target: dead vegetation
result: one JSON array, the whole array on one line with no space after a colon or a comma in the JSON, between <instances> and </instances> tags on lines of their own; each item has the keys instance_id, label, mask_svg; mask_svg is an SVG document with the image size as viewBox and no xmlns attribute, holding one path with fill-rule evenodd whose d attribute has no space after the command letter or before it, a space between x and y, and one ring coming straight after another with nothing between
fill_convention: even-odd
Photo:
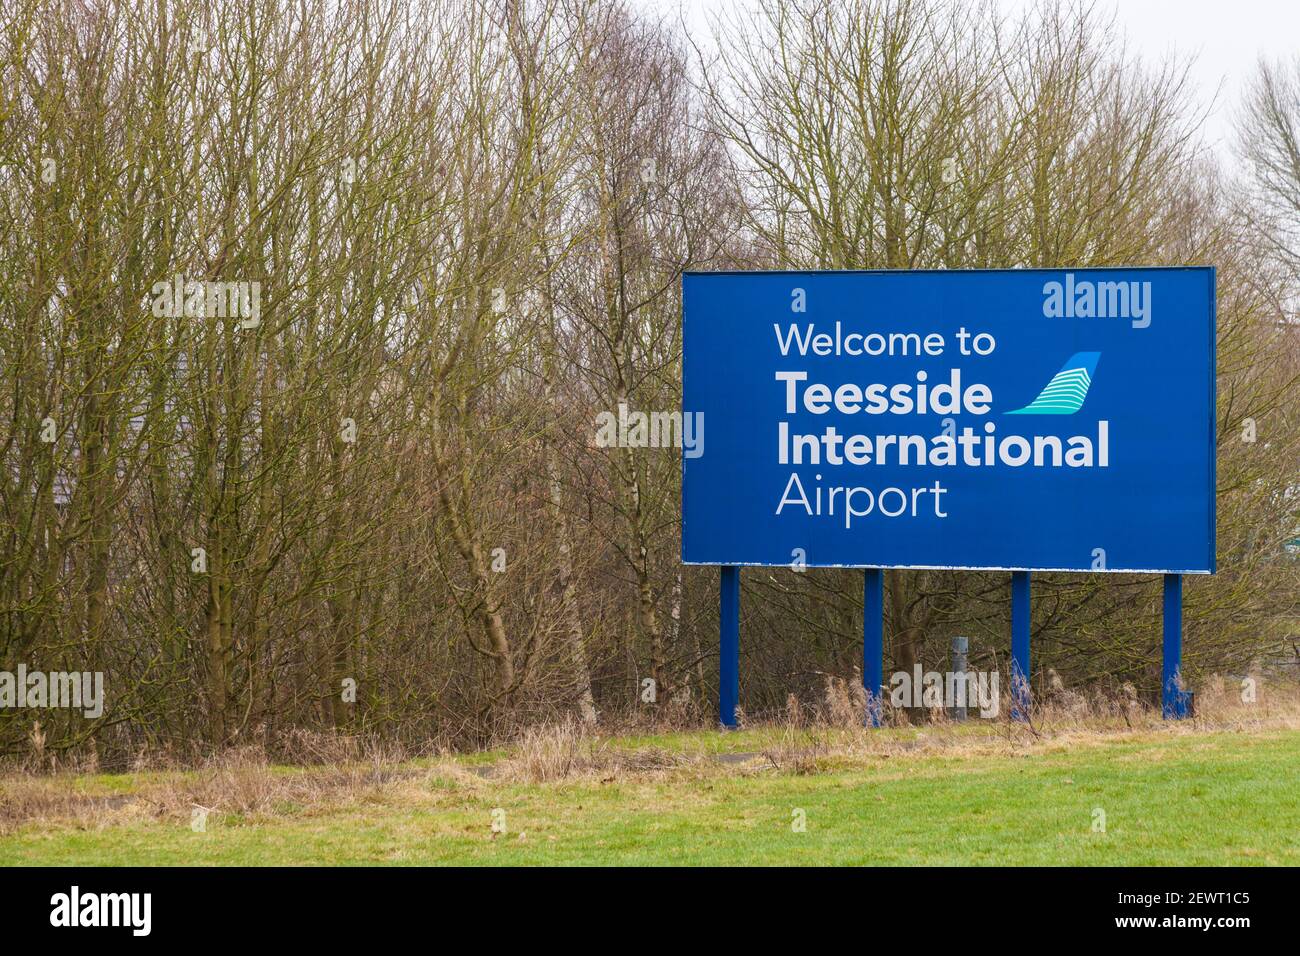
<instances>
[{"instance_id":1,"label":"dead vegetation","mask_svg":"<svg viewBox=\"0 0 1300 956\"><path fill-rule=\"evenodd\" d=\"M955 722L935 713L927 723L909 727L902 712L891 713L892 728L866 731L848 705L855 694L841 682L828 682L826 698L817 709L789 704L783 719L750 725L757 736L752 753L721 735L698 735L673 746L661 742L641 743L597 732L573 716L524 730L496 762L474 762L448 754L419 761L376 740L303 734L297 741L299 758L296 767L274 763L262 749L235 748L191 770L149 768L142 760L132 773L116 777L93 776L84 767L38 772L29 765L0 776L0 834L29 825L56 825L87 829L160 820L187 827L199 812L223 824L366 803L428 802L435 785L470 792L502 784L551 785L604 785L627 781L773 773L804 775L876 767L890 760L931 756L967 757L1021 754L1097 746L1159 734L1169 736L1214 732L1242 734L1300 730L1300 683L1256 682L1253 702L1242 679L1212 678L1198 691L1196 717L1172 724L1121 688L1118 693L1056 689L1037 705L1030 725L1002 719Z\"/></svg>"},{"instance_id":2,"label":"dead vegetation","mask_svg":"<svg viewBox=\"0 0 1300 956\"><path fill-rule=\"evenodd\" d=\"M521 736L511 756L498 765L496 776L503 780L526 783L545 783L589 777L616 778L623 775L673 769L700 761L655 745L632 749L616 747L609 738L599 736L573 718L568 717L558 723L527 729Z\"/></svg>"}]
</instances>

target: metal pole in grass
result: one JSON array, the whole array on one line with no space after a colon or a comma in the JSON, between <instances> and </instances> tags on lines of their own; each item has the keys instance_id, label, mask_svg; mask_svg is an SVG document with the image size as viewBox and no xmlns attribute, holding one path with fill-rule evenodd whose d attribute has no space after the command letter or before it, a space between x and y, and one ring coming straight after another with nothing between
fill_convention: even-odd
<instances>
[{"instance_id":1,"label":"metal pole in grass","mask_svg":"<svg viewBox=\"0 0 1300 956\"><path fill-rule=\"evenodd\" d=\"M1163 655L1162 678L1162 714L1165 719L1184 719L1187 715L1187 696L1182 687L1181 674L1182 628L1182 576L1178 574L1164 574L1163 597Z\"/></svg>"},{"instance_id":2,"label":"metal pole in grass","mask_svg":"<svg viewBox=\"0 0 1300 956\"><path fill-rule=\"evenodd\" d=\"M883 686L883 576L880 568L866 568L864 574L864 613L863 682L866 699L865 725L869 727L880 727Z\"/></svg>"},{"instance_id":3,"label":"metal pole in grass","mask_svg":"<svg viewBox=\"0 0 1300 956\"><path fill-rule=\"evenodd\" d=\"M954 676L953 687L961 686L964 690L954 702L953 715L954 721L967 721L967 710L965 694L969 692L969 685L960 677L966 672L967 666L968 638L961 636L952 637L951 647L952 657L951 666Z\"/></svg>"},{"instance_id":4,"label":"metal pole in grass","mask_svg":"<svg viewBox=\"0 0 1300 956\"><path fill-rule=\"evenodd\" d=\"M740 587L739 566L725 565L720 567L720 662L719 685L719 721L723 727L734 728L737 722L736 717L739 689L739 629Z\"/></svg>"},{"instance_id":5,"label":"metal pole in grass","mask_svg":"<svg viewBox=\"0 0 1300 956\"><path fill-rule=\"evenodd\" d=\"M1030 711L1030 665L1031 580L1029 571L1014 571L1012 577L1011 624L1012 630L1012 665L1011 669L1012 699L1012 718L1019 721L1028 721Z\"/></svg>"}]
</instances>

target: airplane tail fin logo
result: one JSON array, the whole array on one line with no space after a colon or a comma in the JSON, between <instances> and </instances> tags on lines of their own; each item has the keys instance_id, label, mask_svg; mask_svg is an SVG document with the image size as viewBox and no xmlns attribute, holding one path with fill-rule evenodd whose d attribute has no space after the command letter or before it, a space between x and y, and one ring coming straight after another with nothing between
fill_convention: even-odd
<instances>
[{"instance_id":1,"label":"airplane tail fin logo","mask_svg":"<svg viewBox=\"0 0 1300 956\"><path fill-rule=\"evenodd\" d=\"M1079 352L1072 356L1029 405L1006 413L1012 415L1067 415L1076 413L1082 408L1091 385L1097 362L1100 356L1100 352Z\"/></svg>"}]
</instances>

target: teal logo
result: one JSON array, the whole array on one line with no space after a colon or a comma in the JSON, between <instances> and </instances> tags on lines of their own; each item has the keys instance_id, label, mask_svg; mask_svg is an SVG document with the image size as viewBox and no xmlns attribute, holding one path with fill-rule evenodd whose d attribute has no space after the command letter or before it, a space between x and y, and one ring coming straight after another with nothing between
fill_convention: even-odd
<instances>
[{"instance_id":1,"label":"teal logo","mask_svg":"<svg viewBox=\"0 0 1300 956\"><path fill-rule=\"evenodd\" d=\"M1087 396L1100 352L1079 352L1072 356L1028 406L1004 413L1011 415L1066 415L1073 414L1080 410Z\"/></svg>"}]
</instances>

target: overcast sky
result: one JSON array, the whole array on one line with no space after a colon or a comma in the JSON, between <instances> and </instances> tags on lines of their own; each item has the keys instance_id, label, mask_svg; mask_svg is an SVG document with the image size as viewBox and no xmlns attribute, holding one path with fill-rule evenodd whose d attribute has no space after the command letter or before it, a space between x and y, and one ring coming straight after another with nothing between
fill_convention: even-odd
<instances>
[{"instance_id":1,"label":"overcast sky","mask_svg":"<svg viewBox=\"0 0 1300 956\"><path fill-rule=\"evenodd\" d=\"M1233 162L1228 144L1243 82L1253 70L1260 55L1272 58L1300 54L1300 0L1098 0L1099 10L1114 10L1118 26L1126 35L1132 48L1146 60L1159 61L1170 55L1195 58L1190 73L1205 107L1214 106L1206 122L1206 139L1226 163ZM679 10L692 31L704 32L709 12L745 5L753 0L629 0L634 7L663 14L677 21ZM1034 0L996 0L1008 14L1032 5Z\"/></svg>"}]
</instances>

